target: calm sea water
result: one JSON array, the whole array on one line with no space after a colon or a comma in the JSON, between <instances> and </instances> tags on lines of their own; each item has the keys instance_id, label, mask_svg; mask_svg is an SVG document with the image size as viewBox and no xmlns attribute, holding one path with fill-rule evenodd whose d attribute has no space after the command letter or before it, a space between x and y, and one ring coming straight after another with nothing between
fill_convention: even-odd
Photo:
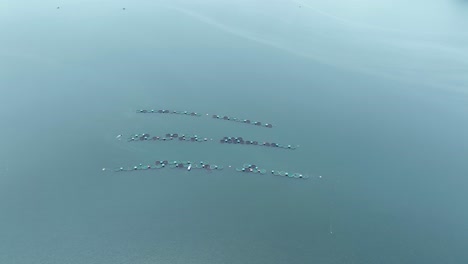
<instances>
[{"instance_id":1,"label":"calm sea water","mask_svg":"<svg viewBox=\"0 0 468 264\"><path fill-rule=\"evenodd\" d=\"M443 1L315 1L311 0L249 1L82 1L0 1L0 185L0 263L464 263L468 261L467 247L468 129L468 1ZM269 176L247 176L227 170L210 174L172 170L144 173L112 173L101 169L153 162L157 159L203 160L226 165L256 164L260 167L302 172L311 176L306 182ZM193 133L206 137L239 136L301 145L296 151L276 151L264 148L171 142L132 145L115 139L116 134L144 133L163 134L168 132ZM274 123L274 130L202 118L158 115L135 115L137 108L164 108L223 114Z\"/></svg>"}]
</instances>

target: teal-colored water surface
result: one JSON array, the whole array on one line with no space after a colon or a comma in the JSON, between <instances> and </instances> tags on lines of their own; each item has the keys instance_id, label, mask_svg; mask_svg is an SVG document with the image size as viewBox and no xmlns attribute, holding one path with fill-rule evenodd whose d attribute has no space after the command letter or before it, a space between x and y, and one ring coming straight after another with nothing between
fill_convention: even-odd
<instances>
[{"instance_id":1,"label":"teal-colored water surface","mask_svg":"<svg viewBox=\"0 0 468 264\"><path fill-rule=\"evenodd\" d=\"M164 0L108 1L17 1L0 1L0 263L270 263L466 263L468 238L468 139L468 2L460 0L372 1L265 0L213 1ZM115 138L122 133L124 139L138 133L182 133L216 139L228 135L301 146L294 150L200 142L128 142ZM223 170L210 172L169 169L114 173L110 170L163 160L204 161L223 166ZM178 115L141 115L134 112L139 109L166 109L232 116L273 123L273 129L201 117ZM306 180L262 174L244 174L235 171L247 163L266 170L297 172L311 177Z\"/></svg>"}]
</instances>

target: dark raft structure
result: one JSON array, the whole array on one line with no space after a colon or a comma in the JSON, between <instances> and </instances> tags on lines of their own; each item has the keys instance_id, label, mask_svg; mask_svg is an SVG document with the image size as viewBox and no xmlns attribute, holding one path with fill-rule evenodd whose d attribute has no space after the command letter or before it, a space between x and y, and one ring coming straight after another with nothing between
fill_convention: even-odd
<instances>
[{"instance_id":1,"label":"dark raft structure","mask_svg":"<svg viewBox=\"0 0 468 264\"><path fill-rule=\"evenodd\" d=\"M156 110L152 109L150 110L142 109L141 109L136 111L137 113L146 114L170 114L185 115L197 117L200 117L201 115L201 114L194 112L182 111L172 110L162 109Z\"/></svg>"},{"instance_id":2,"label":"dark raft structure","mask_svg":"<svg viewBox=\"0 0 468 264\"><path fill-rule=\"evenodd\" d=\"M224 137L219 141L220 143L235 144L248 145L259 146L263 146L267 147L285 149L294 150L299 146L289 145L284 145L271 142L248 140L244 140L243 137Z\"/></svg>"},{"instance_id":3,"label":"dark raft structure","mask_svg":"<svg viewBox=\"0 0 468 264\"><path fill-rule=\"evenodd\" d=\"M150 135L149 133L133 134L131 137L126 140L129 142L154 141L177 141L200 142L204 142L213 141L213 138L201 137L197 135L193 135L180 133L167 133L164 135ZM299 146L297 145L290 145L280 144L273 142L262 141L250 140L246 140L242 137L229 137L225 136L219 140L219 143L224 144L236 144L245 145L260 146L274 148L292 150L296 150Z\"/></svg>"},{"instance_id":4,"label":"dark raft structure","mask_svg":"<svg viewBox=\"0 0 468 264\"><path fill-rule=\"evenodd\" d=\"M156 136L155 135L151 136L151 135L147 133L144 133L140 134L136 134L129 138L128 140L129 142L134 141L167 141L176 140L180 141L199 142L206 142L210 140L213 140L205 137L200 137L197 135L192 135L177 133L167 133L163 136L160 135Z\"/></svg>"},{"instance_id":5,"label":"dark raft structure","mask_svg":"<svg viewBox=\"0 0 468 264\"><path fill-rule=\"evenodd\" d=\"M224 169L224 166L210 163L202 161L197 162L185 161L179 161L157 160L153 164L149 164L145 165L141 163L137 165L128 167L121 167L113 171L118 172L128 172L143 171L163 169L163 168L180 169L191 171L192 169L196 170L213 171L219 171ZM267 170L263 168L260 168L253 164L244 164L243 166L235 169L235 171L250 175L258 174L263 175L267 174L275 176L280 176L288 178L299 179L308 179L310 176L299 173L292 173L284 171L276 170ZM229 168L233 168L230 165Z\"/></svg>"},{"instance_id":6,"label":"dark raft structure","mask_svg":"<svg viewBox=\"0 0 468 264\"><path fill-rule=\"evenodd\" d=\"M204 115L196 112L184 111L174 110L160 109L154 110L156 109L140 109L135 112L141 114L169 114L184 115L196 117L200 117ZM212 119L216 119L220 120L231 121L241 123L252 125L260 127L272 128L273 126L272 124L268 123L263 123L259 121L253 121L249 119L242 119L225 115L223 115L211 114ZM205 116L210 116L209 114L205 114Z\"/></svg>"}]
</instances>

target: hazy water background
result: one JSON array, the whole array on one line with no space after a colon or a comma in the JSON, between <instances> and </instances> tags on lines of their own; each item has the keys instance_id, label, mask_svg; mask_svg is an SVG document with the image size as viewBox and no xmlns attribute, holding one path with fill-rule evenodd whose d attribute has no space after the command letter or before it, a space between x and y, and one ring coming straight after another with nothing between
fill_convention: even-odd
<instances>
[{"instance_id":1,"label":"hazy water background","mask_svg":"<svg viewBox=\"0 0 468 264\"><path fill-rule=\"evenodd\" d=\"M0 263L463 263L467 261L468 223L467 198L468 144L467 139L468 1L453 1L282 1L272 1L0 1L0 121ZM262 167L298 171L325 178L297 181L266 176L247 177L226 171L209 174L165 170L157 173L116 174L101 172L102 167L112 168L161 159L206 160L221 164L253 162ZM301 144L301 148L293 152L235 146L179 144L128 144L115 140L115 135L144 132L165 133L170 131L192 133L210 137L233 135ZM276 125L273 130L212 120L173 116L138 116L134 109L147 107L189 110L265 120Z\"/></svg>"}]
</instances>

